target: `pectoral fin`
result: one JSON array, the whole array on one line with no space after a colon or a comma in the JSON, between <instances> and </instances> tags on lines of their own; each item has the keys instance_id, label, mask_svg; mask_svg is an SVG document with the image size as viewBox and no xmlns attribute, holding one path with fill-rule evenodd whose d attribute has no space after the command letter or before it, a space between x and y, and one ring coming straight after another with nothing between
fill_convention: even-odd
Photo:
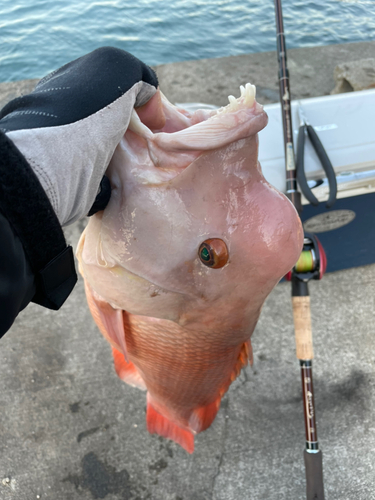
<instances>
[{"instance_id":1,"label":"pectoral fin","mask_svg":"<svg viewBox=\"0 0 375 500\"><path fill-rule=\"evenodd\" d=\"M128 355L126 345L126 338L123 317L123 311L119 309L115 309L91 288L85 280L85 287L86 295L90 311L96 324L103 335L110 343L113 347L122 353L126 361L128 361Z\"/></svg>"}]
</instances>

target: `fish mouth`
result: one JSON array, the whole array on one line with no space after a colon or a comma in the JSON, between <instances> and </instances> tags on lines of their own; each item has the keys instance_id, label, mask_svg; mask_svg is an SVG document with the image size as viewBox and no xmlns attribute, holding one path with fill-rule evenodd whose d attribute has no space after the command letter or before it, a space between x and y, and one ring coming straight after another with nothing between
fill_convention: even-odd
<instances>
[{"instance_id":1,"label":"fish mouth","mask_svg":"<svg viewBox=\"0 0 375 500\"><path fill-rule=\"evenodd\" d=\"M164 127L158 130L153 130L154 133L174 133L196 125L219 115L234 113L242 109L247 109L249 110L253 108L254 114L258 112L262 112L263 108L260 104L256 102L256 86L248 83L245 86L240 84L240 97L237 98L232 95L227 96L229 103L225 106L220 107L216 109L199 109L192 113L186 110L182 107L175 106L169 102L167 98L161 92L161 101L166 121Z\"/></svg>"},{"instance_id":2,"label":"fish mouth","mask_svg":"<svg viewBox=\"0 0 375 500\"><path fill-rule=\"evenodd\" d=\"M162 128L157 128L153 127L153 121L149 114L140 108L134 109L132 117L129 124L129 129L141 135L149 135L144 127L153 134L167 133L172 134L189 128L218 116L223 119L223 115L232 114L242 110L252 111L252 113L248 113L248 118L264 113L263 106L256 101L256 86L246 82L246 85L240 85L240 96L237 98L232 95L227 96L229 103L225 106L220 107L216 109L199 109L191 113L183 108L176 106L169 102L162 92L158 89L156 93L149 102L154 101L150 106L150 112L158 115L158 122L163 124ZM160 113L164 114L164 120L160 120ZM155 100L161 109L156 110ZM148 105L147 103L143 108Z\"/></svg>"},{"instance_id":3,"label":"fish mouth","mask_svg":"<svg viewBox=\"0 0 375 500\"><path fill-rule=\"evenodd\" d=\"M267 125L268 118L261 105L256 100L256 87L248 83L240 86L240 95L237 99L232 95L228 96L229 104L216 110L200 109L191 113L170 103L161 92L159 96L165 118L165 123L162 129L154 130L147 127L142 121L147 122L144 116L138 116L137 111L133 110L128 129L146 141L152 164L159 169L165 169L176 173L180 170L185 168L204 152L224 147L239 140L254 136Z\"/></svg>"}]
</instances>

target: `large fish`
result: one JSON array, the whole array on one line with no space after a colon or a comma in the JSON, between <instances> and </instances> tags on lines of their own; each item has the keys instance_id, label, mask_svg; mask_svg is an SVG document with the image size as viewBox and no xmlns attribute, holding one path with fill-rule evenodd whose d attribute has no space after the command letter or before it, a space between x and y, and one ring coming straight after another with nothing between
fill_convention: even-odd
<instances>
[{"instance_id":1,"label":"large fish","mask_svg":"<svg viewBox=\"0 0 375 500\"><path fill-rule=\"evenodd\" d=\"M166 121L162 131L147 128L147 111L133 112L129 128L115 152L107 172L112 186L112 196L106 209L92 217L79 242L77 254L85 284L88 303L96 324L112 346L116 372L120 378L131 384L147 390L147 425L149 431L174 440L189 452L194 450L194 434L207 429L216 416L223 395L252 356L250 337L256 325L264 300L283 275L293 267L302 249L303 233L299 217L289 200L264 180L258 160L258 132L268 123L263 107L255 101L255 87L247 83L238 99L229 96L229 105L216 111L199 110L192 114L175 107L162 95L161 100Z\"/></svg>"}]
</instances>

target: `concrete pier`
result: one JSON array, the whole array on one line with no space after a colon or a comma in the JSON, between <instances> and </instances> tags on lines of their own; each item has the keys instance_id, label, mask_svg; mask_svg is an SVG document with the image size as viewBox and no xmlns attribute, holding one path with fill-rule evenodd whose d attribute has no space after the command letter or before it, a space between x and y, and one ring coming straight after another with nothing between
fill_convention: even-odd
<instances>
[{"instance_id":1,"label":"concrete pier","mask_svg":"<svg viewBox=\"0 0 375 500\"><path fill-rule=\"evenodd\" d=\"M295 355L294 336L289 283L280 283L268 298L253 336L254 365L243 372L224 397L217 417L212 426L196 437L196 451L190 456L175 443L147 434L145 420L145 393L124 384L115 375L109 346L97 329L88 310L81 279L61 311L53 312L32 304L20 314L12 328L0 342L0 500L90 500L95 499L118 500L301 500L305 498L304 457L304 427L299 368ZM321 282L313 282L310 287L315 356L314 367L318 432L323 454L326 500L375 500L375 264L326 275ZM257 98L262 104L278 101L277 60L275 51L216 59L168 64L157 67L161 89L172 102L197 102L225 105L229 94L239 95L238 86L249 81L257 86ZM287 54L294 99L330 94L335 85L333 71L337 64L375 56L375 42L290 50ZM0 84L0 108L13 97L31 91L38 80ZM75 246L86 222L79 222L66 229L67 239Z\"/></svg>"}]
</instances>

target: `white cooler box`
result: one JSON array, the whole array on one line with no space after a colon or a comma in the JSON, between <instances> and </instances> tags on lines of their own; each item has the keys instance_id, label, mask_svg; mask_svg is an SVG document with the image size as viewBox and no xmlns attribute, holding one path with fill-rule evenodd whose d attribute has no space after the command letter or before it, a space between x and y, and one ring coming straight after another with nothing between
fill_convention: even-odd
<instances>
[{"instance_id":1,"label":"white cooler box","mask_svg":"<svg viewBox=\"0 0 375 500\"><path fill-rule=\"evenodd\" d=\"M312 186L316 180L323 180L322 184L312 189L320 204L314 208L303 197L303 211L301 215L305 230L317 234L326 252L328 261L327 272L374 263L375 259L375 89L338 95L307 99L292 102L292 116L294 132L294 143L296 148L299 124L298 103L301 103L306 119L315 129L330 159L336 173L338 186L337 200L331 209L326 209L325 201L328 197L328 185L320 162L308 138L305 141L305 166L306 176ZM259 133L259 158L265 178L279 190L285 193L285 168L281 110L279 103L263 106L269 117L268 126Z\"/></svg>"}]
</instances>

